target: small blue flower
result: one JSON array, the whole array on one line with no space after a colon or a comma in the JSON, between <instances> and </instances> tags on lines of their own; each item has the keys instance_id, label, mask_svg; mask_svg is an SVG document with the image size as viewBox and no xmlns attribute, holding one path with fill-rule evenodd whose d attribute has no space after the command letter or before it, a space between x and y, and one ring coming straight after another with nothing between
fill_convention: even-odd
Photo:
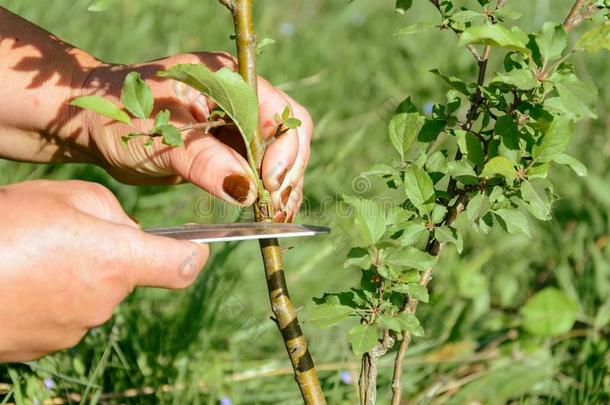
<instances>
[{"instance_id":1,"label":"small blue flower","mask_svg":"<svg viewBox=\"0 0 610 405\"><path fill-rule=\"evenodd\" d=\"M37 399L35 397L32 401L32 404L35 405L39 405L40 403L41 402Z\"/></svg>"},{"instance_id":2,"label":"small blue flower","mask_svg":"<svg viewBox=\"0 0 610 405\"><path fill-rule=\"evenodd\" d=\"M360 13L356 13L351 16L350 21L353 25L358 26L360 26L364 24L366 20L366 16L364 14Z\"/></svg>"},{"instance_id":3,"label":"small blue flower","mask_svg":"<svg viewBox=\"0 0 610 405\"><path fill-rule=\"evenodd\" d=\"M55 386L54 380L50 377L48 377L44 379L43 383L46 388L50 390L54 388L55 388L56 384Z\"/></svg>"},{"instance_id":4,"label":"small blue flower","mask_svg":"<svg viewBox=\"0 0 610 405\"><path fill-rule=\"evenodd\" d=\"M423 108L424 112L426 115L430 115L433 111L434 103L432 102L428 102L424 104Z\"/></svg>"},{"instance_id":5,"label":"small blue flower","mask_svg":"<svg viewBox=\"0 0 610 405\"><path fill-rule=\"evenodd\" d=\"M227 396L224 396L220 398L219 405L231 405L233 404L231 399Z\"/></svg>"},{"instance_id":6,"label":"small blue flower","mask_svg":"<svg viewBox=\"0 0 610 405\"><path fill-rule=\"evenodd\" d=\"M344 371L340 373L340 377L341 381L345 384L348 385L352 384L352 377L351 373L347 371Z\"/></svg>"},{"instance_id":7,"label":"small blue flower","mask_svg":"<svg viewBox=\"0 0 610 405\"><path fill-rule=\"evenodd\" d=\"M280 28L280 33L284 36L290 36L294 35L295 31L296 31L294 25L291 23L286 21L281 23Z\"/></svg>"}]
</instances>

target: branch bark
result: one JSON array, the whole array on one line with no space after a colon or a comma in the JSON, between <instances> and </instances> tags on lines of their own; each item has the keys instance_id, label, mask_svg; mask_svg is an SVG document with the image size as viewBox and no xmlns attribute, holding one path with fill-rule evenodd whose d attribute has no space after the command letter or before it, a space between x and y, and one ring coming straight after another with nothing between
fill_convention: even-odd
<instances>
[{"instance_id":1,"label":"branch bark","mask_svg":"<svg viewBox=\"0 0 610 405\"><path fill-rule=\"evenodd\" d=\"M285 279L282 252L277 239L266 239L259 242L264 264L270 302L275 321L280 331L294 371L296 381L300 389L305 405L321 405L326 403L312 358L309 352L306 340L299 325L296 311L291 301ZM253 89L257 92L256 55L256 37L253 25L252 10L252 0L220 0L231 12L233 16L239 69L240 74ZM259 125L258 129L250 145L254 161L259 169L260 177L260 166L265 150L265 144ZM255 214L257 222L270 221L273 213L271 204L263 199L259 199L255 205Z\"/></svg>"},{"instance_id":2,"label":"branch bark","mask_svg":"<svg viewBox=\"0 0 610 405\"><path fill-rule=\"evenodd\" d=\"M571 9L568 15L564 21L564 28L568 31L572 29L573 28L575 19L578 17L580 9L582 8L584 4L588 2L590 0L576 0Z\"/></svg>"}]
</instances>

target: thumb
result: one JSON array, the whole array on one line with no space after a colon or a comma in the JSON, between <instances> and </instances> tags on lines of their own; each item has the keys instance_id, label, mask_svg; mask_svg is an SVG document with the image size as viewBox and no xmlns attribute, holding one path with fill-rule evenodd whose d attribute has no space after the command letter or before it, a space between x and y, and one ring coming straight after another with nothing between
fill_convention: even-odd
<instances>
[{"instance_id":1,"label":"thumb","mask_svg":"<svg viewBox=\"0 0 610 405\"><path fill-rule=\"evenodd\" d=\"M173 289L180 289L188 287L196 278L207 260L209 255L209 246L186 241L181 241L159 236L151 235L139 230L126 228L126 231L132 233L131 237L130 252L127 265L132 277L132 287L140 286L155 287Z\"/></svg>"}]
</instances>

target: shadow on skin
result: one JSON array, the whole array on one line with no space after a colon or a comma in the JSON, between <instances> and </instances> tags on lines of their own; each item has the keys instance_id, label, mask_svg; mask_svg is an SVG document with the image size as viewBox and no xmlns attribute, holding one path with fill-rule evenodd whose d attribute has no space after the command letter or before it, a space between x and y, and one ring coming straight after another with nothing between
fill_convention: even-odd
<instances>
[{"instance_id":1,"label":"shadow on skin","mask_svg":"<svg viewBox=\"0 0 610 405\"><path fill-rule=\"evenodd\" d=\"M162 82L168 80L156 76L156 72L167 67L163 64L152 61L145 66L137 65L105 64L92 68L83 64L76 48L40 28L31 30L11 30L11 24L0 24L0 45L6 41L13 41L11 49L34 48L36 55L29 55L22 58L10 67L11 70L31 77L27 89L39 89L46 85L75 89L80 88L83 95L92 94L120 97L124 78L130 71L138 70L144 79L150 82ZM81 125L68 134L61 137L57 135L70 124L82 119L83 109L69 105L67 100L66 104L60 106L54 116L48 123L40 134L48 144L41 146L41 150L49 144L59 146L50 159L54 162L62 162L78 160L79 156L99 156L93 142L88 146L78 145L79 138L84 135L86 129ZM226 66L228 58L221 54L206 54L205 58L200 54L193 54L193 59L190 63L196 62L197 58L211 69L216 70ZM218 132L219 138L240 152L245 152L245 147L239 135L224 129ZM154 114L163 109L176 106L176 100L168 97L155 99ZM0 6L0 18L22 19ZM172 120L181 125L192 122L183 115L172 115ZM200 131L193 131L184 138L186 144L204 134ZM175 175L170 178L151 179L153 183L176 183ZM116 178L118 173L103 162L96 162L108 170ZM164 148L154 151L154 156L164 153L170 148ZM127 176L118 179L131 183ZM141 184L143 179L138 178L134 183ZM18 26L27 26L25 21ZM79 82L74 78L83 78ZM145 163L144 160L135 167Z\"/></svg>"}]
</instances>

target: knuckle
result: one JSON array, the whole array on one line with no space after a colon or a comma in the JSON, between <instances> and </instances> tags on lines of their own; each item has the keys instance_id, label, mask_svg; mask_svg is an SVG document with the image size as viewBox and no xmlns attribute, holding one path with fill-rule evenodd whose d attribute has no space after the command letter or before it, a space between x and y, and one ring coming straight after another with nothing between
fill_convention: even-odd
<instances>
[{"instance_id":1,"label":"knuckle","mask_svg":"<svg viewBox=\"0 0 610 405\"><path fill-rule=\"evenodd\" d=\"M237 67L238 62L235 56L228 52L214 52L214 54L218 60L226 66L233 69Z\"/></svg>"}]
</instances>

